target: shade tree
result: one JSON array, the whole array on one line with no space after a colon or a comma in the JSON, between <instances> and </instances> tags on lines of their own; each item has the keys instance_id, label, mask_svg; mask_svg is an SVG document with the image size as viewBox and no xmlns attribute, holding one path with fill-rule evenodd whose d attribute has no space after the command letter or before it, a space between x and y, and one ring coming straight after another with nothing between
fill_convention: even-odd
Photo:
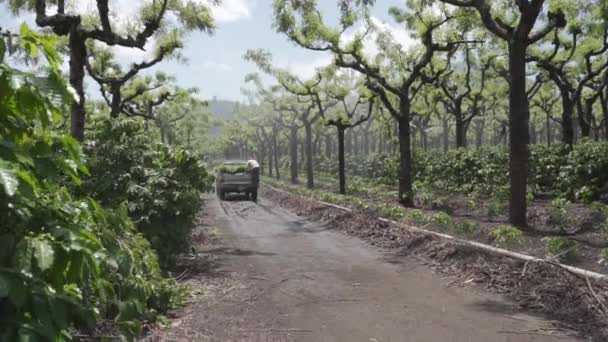
<instances>
[{"instance_id":1,"label":"shade tree","mask_svg":"<svg viewBox=\"0 0 608 342\"><path fill-rule=\"evenodd\" d=\"M274 5L275 26L278 32L286 34L291 41L308 50L331 52L337 66L354 70L365 76L368 81L368 87L377 93L380 100L397 123L398 129L400 161L399 184L399 201L406 206L414 206L411 167L412 162L410 133L411 103L427 79L432 77L429 67L436 52L451 52L457 46L457 42L449 42L437 43L434 39L434 34L453 17L441 8L438 12L429 6L412 6L413 11L407 11L393 6L389 12L395 20L420 38L419 45L408 51L387 32L379 29L368 14L369 1L340 1L341 14L339 27L331 27L325 23L322 15L316 7L316 1L275 0ZM376 35L375 43L379 45L379 52L373 59L366 55L364 48L367 37L371 32ZM354 28L356 24L364 25L365 31L354 33L354 39L348 42L344 41L345 32Z\"/></svg>"},{"instance_id":2,"label":"shade tree","mask_svg":"<svg viewBox=\"0 0 608 342\"><path fill-rule=\"evenodd\" d=\"M118 27L117 22L121 22L111 15L121 12L113 6L117 3L111 3L107 0L94 0L95 11L79 10L87 6L76 6L82 2L73 3L62 0L2 0L16 13L24 11L32 11L35 15L36 24L42 28L48 28L55 34L62 37L66 37L69 57L69 82L71 87L76 95L71 107L71 134L78 140L83 141L86 118L85 110L86 96L84 88L85 68L87 57L87 42L93 41L105 44L109 46L120 46L128 48L144 49L151 38L159 32L175 29L184 30L199 30L207 32L211 32L215 26L207 6L203 2L183 0L156 0L141 2L138 7L137 18L124 27Z\"/></svg>"},{"instance_id":3,"label":"shade tree","mask_svg":"<svg viewBox=\"0 0 608 342\"><path fill-rule=\"evenodd\" d=\"M337 108L330 111L319 109L323 116L327 125L335 127L337 132L339 191L342 195L346 193L345 151L345 132L361 125L366 122L370 122L374 107L375 96L365 86L365 79L360 77L354 77L349 73L342 75L334 75L335 80L328 85L327 90L328 97L333 100L338 102ZM369 131L369 124L365 131Z\"/></svg>"},{"instance_id":4,"label":"shade tree","mask_svg":"<svg viewBox=\"0 0 608 342\"><path fill-rule=\"evenodd\" d=\"M114 60L114 55L111 50L91 44L86 62L86 68L88 73L98 84L103 97L106 99L110 108L110 116L115 119L119 114L123 113L123 107L135 97L139 96L146 91L154 90L154 88L139 87L135 93L125 98L123 95L123 88L141 72L154 66L173 54L178 49L182 47L181 37L175 32L162 38L155 50L155 56L149 60L137 63L132 63L124 72L122 66Z\"/></svg>"},{"instance_id":5,"label":"shade tree","mask_svg":"<svg viewBox=\"0 0 608 342\"><path fill-rule=\"evenodd\" d=\"M506 43L508 51L509 89L509 143L510 151L509 172L510 184L509 207L509 223L523 228L527 227L527 185L529 150L528 152L529 136L529 105L526 84L526 65L527 51L529 46L541 40L548 34L557 28L562 28L567 24L564 14L559 8L554 11L547 11L542 27L534 29L545 6L545 0L521 0L504 2L492 2L485 0L438 0L441 2L453 5L467 10L472 9L476 12L482 26Z\"/></svg>"}]
</instances>

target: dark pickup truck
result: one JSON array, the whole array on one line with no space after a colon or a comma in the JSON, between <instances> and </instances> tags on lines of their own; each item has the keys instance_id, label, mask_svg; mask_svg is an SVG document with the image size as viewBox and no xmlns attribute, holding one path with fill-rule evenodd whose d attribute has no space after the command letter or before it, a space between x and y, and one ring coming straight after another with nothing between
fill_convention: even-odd
<instances>
[{"instance_id":1,"label":"dark pickup truck","mask_svg":"<svg viewBox=\"0 0 608 342\"><path fill-rule=\"evenodd\" d=\"M259 181L254 173L258 170L252 170L248 167L248 163L244 161L232 161L230 162L226 162L219 168L216 179L216 191L222 201L223 201L228 193L241 193L245 194L254 201L257 201Z\"/></svg>"}]
</instances>

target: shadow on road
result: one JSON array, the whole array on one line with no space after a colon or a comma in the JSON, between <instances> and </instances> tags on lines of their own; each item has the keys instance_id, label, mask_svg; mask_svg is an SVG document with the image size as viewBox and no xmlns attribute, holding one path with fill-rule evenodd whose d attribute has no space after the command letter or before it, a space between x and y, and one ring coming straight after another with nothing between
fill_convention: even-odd
<instances>
[{"instance_id":1,"label":"shadow on road","mask_svg":"<svg viewBox=\"0 0 608 342\"><path fill-rule=\"evenodd\" d=\"M236 202L251 201L249 197L247 195L243 194L226 194L225 197L224 201L229 202Z\"/></svg>"}]
</instances>

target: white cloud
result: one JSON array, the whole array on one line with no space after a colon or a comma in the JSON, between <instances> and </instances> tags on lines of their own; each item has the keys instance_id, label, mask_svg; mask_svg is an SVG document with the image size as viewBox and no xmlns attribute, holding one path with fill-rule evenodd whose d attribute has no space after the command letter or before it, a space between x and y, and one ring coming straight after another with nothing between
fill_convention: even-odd
<instances>
[{"instance_id":1,"label":"white cloud","mask_svg":"<svg viewBox=\"0 0 608 342\"><path fill-rule=\"evenodd\" d=\"M375 26L382 32L388 33L392 37L393 41L401 46L401 48L407 48L415 44L416 40L411 37L410 33L406 31L403 27L396 26L382 21L376 17L372 17L371 20L374 26Z\"/></svg>"},{"instance_id":2,"label":"white cloud","mask_svg":"<svg viewBox=\"0 0 608 342\"><path fill-rule=\"evenodd\" d=\"M153 56L151 51L145 51L140 49L124 47L120 46L114 46L109 49L113 52L115 56L117 61L129 63L134 62L140 62L146 59L154 57Z\"/></svg>"},{"instance_id":3,"label":"white cloud","mask_svg":"<svg viewBox=\"0 0 608 342\"><path fill-rule=\"evenodd\" d=\"M220 0L220 3L216 5L210 0L192 0L195 2L203 3L209 6L215 20L219 23L226 23L251 18L253 9L256 4L256 0ZM137 18L140 9L145 2L141 1L137 2L130 0L110 0L109 6L111 11L110 15L114 24L116 20L123 24L127 24L129 20ZM66 7L69 12L84 13L96 13L96 0L71 0ZM49 11L54 10L49 7ZM148 3L150 0L146 0Z\"/></svg>"},{"instance_id":4,"label":"white cloud","mask_svg":"<svg viewBox=\"0 0 608 342\"><path fill-rule=\"evenodd\" d=\"M228 72L233 70L233 67L227 64L209 60L207 60L200 65L202 68L218 72Z\"/></svg>"},{"instance_id":5,"label":"white cloud","mask_svg":"<svg viewBox=\"0 0 608 342\"><path fill-rule=\"evenodd\" d=\"M224 23L237 21L251 18L253 9L255 6L256 0L221 0L220 5L210 5L211 11L214 18L218 23ZM204 1L209 4L208 0Z\"/></svg>"},{"instance_id":6,"label":"white cloud","mask_svg":"<svg viewBox=\"0 0 608 342\"><path fill-rule=\"evenodd\" d=\"M385 34L398 46L403 50L406 50L416 44L416 40L412 38L408 32L404 28L382 20L374 16L370 18L372 29L364 39L364 53L370 58L375 56L380 51L377 42L379 34ZM354 28L345 32L341 38L341 44L345 45L353 41L356 35L359 35L364 33L366 29L362 22Z\"/></svg>"},{"instance_id":7,"label":"white cloud","mask_svg":"<svg viewBox=\"0 0 608 342\"><path fill-rule=\"evenodd\" d=\"M293 61L289 60L285 61L279 60L275 64L280 68L286 69L295 75L301 78L306 79L312 78L315 74L318 68L324 67L332 63L333 59L332 55L328 53L325 53L316 57L305 61Z\"/></svg>"}]
</instances>

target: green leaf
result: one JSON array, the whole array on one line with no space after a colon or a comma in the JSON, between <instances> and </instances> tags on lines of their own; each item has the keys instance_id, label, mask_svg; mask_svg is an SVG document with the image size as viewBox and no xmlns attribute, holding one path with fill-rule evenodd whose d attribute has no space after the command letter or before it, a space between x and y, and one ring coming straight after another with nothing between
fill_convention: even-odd
<instances>
[{"instance_id":1,"label":"green leaf","mask_svg":"<svg viewBox=\"0 0 608 342\"><path fill-rule=\"evenodd\" d=\"M34 332L31 331L26 329L21 329L19 332L19 342L37 342L38 340Z\"/></svg>"},{"instance_id":2,"label":"green leaf","mask_svg":"<svg viewBox=\"0 0 608 342\"><path fill-rule=\"evenodd\" d=\"M39 191L39 186L38 186L36 178L32 177L34 176L28 172L21 170L17 170L17 174L22 181L35 193Z\"/></svg>"},{"instance_id":3,"label":"green leaf","mask_svg":"<svg viewBox=\"0 0 608 342\"><path fill-rule=\"evenodd\" d=\"M14 196L18 187L19 183L14 170L9 169L4 166L0 164L0 184L2 184L5 193L10 197Z\"/></svg>"},{"instance_id":4,"label":"green leaf","mask_svg":"<svg viewBox=\"0 0 608 342\"><path fill-rule=\"evenodd\" d=\"M42 238L37 238L32 241L32 245L34 249L34 255L37 261L38 267L43 271L48 270L52 265L54 261L54 251L52 245L49 240Z\"/></svg>"},{"instance_id":5,"label":"green leaf","mask_svg":"<svg viewBox=\"0 0 608 342\"><path fill-rule=\"evenodd\" d=\"M26 238L22 240L17 244L15 253L13 256L13 262L15 263L15 267L19 269L23 272L30 272L32 268L32 262L33 250L32 246L31 239L26 237Z\"/></svg>"}]
</instances>

